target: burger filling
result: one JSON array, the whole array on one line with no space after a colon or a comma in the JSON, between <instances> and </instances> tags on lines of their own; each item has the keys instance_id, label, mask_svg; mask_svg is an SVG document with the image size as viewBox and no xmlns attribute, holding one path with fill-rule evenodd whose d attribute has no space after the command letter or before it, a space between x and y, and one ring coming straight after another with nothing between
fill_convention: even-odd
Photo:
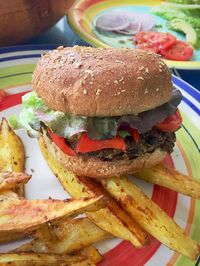
<instances>
[{"instance_id":1,"label":"burger filling","mask_svg":"<svg viewBox=\"0 0 200 266\"><path fill-rule=\"evenodd\" d=\"M155 149L159 148L169 153L173 151L174 144L176 139L174 132L164 132L156 128L155 128L150 131L146 133L139 135L138 141L131 136L132 135L127 135L124 139L125 146L125 150L117 148L108 148L89 152L85 153L85 156L94 156L104 161L120 160L125 159L134 159L146 153L151 153L155 151ZM70 139L65 141L71 149L75 150L79 140L75 138Z\"/></svg>"},{"instance_id":2,"label":"burger filling","mask_svg":"<svg viewBox=\"0 0 200 266\"><path fill-rule=\"evenodd\" d=\"M146 153L153 153L155 149L159 148L167 152L172 152L175 140L175 136L174 132L181 126L182 119L177 107L181 100L182 96L179 90L174 88L170 101L154 109L137 114L114 117L95 117L77 116L49 109L45 105L43 101L35 92L31 92L23 96L23 110L20 115L18 122L15 117L11 118L10 122L13 128L25 127L28 131L30 135L37 136L45 129L50 139L65 153L70 156L80 155L88 157L93 156L105 161L127 159L133 159Z\"/></svg>"}]
</instances>

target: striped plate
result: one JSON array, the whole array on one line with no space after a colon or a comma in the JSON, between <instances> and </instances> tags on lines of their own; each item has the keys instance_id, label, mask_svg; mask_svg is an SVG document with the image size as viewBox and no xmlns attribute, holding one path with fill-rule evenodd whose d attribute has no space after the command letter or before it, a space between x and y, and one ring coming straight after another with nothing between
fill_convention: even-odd
<instances>
[{"instance_id":1,"label":"striped plate","mask_svg":"<svg viewBox=\"0 0 200 266\"><path fill-rule=\"evenodd\" d=\"M5 90L9 93L4 102L0 104L0 118L4 117L9 118L9 116L20 112L21 108L21 96L31 89L31 76L36 63L41 54L55 47L51 46L17 46L19 47L0 49L0 88ZM200 110L200 93L189 85L176 77L173 77L173 83L183 92L183 100L180 107L183 118L183 126L177 133L177 142L172 156L168 158L168 162L177 169L184 173L188 174L192 177L200 180L199 172L200 158L199 154L200 136L200 124L199 120ZM194 262L170 250L156 240L152 239L151 245L145 248L140 249L136 249L127 242L119 240L110 240L102 242L97 245L101 253L103 253L105 260L98 265L121 266L145 265L151 266L160 265L194 266ZM137 185L175 220L193 239L200 240L200 228L199 224L200 202L190 198L161 187L148 184L142 181L132 178ZM56 179L50 171L40 153L38 146L37 141L28 137L24 131L17 131L22 139L25 146L27 159L26 162L26 171L34 176L26 186L26 196L30 199L39 199L51 197L61 199L69 197L64 191ZM0 253L17 246L19 242L6 245L0 245Z\"/></svg>"}]
</instances>

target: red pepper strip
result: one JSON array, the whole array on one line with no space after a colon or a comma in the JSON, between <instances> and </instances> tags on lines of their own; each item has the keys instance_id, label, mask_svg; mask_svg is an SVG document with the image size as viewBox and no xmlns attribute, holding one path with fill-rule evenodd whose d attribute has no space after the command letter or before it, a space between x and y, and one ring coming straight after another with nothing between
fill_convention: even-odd
<instances>
[{"instance_id":1,"label":"red pepper strip","mask_svg":"<svg viewBox=\"0 0 200 266\"><path fill-rule=\"evenodd\" d=\"M74 150L73 150L66 144L65 140L66 139L62 137L55 134L51 131L48 128L48 132L53 142L66 154L70 156L75 156L76 154Z\"/></svg>"},{"instance_id":2,"label":"red pepper strip","mask_svg":"<svg viewBox=\"0 0 200 266\"><path fill-rule=\"evenodd\" d=\"M79 152L82 153L91 152L104 149L111 148L117 149L124 150L126 149L126 145L124 139L119 136L116 136L115 138L107 140L92 140L88 137L87 133L83 133L80 138L76 146L75 150L78 154Z\"/></svg>"},{"instance_id":3,"label":"red pepper strip","mask_svg":"<svg viewBox=\"0 0 200 266\"><path fill-rule=\"evenodd\" d=\"M139 133L137 129L131 129L131 133L133 138L136 143L140 142L139 141Z\"/></svg>"}]
</instances>

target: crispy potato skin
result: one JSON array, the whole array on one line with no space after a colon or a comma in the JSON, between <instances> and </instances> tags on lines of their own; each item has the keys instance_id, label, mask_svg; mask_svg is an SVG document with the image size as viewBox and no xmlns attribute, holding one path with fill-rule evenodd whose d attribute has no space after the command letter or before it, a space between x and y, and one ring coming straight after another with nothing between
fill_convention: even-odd
<instances>
[{"instance_id":1,"label":"crispy potato skin","mask_svg":"<svg viewBox=\"0 0 200 266\"><path fill-rule=\"evenodd\" d=\"M14 189L20 185L18 184L24 184L28 182L30 180L31 176L24 173L8 172L0 172L0 192L11 189Z\"/></svg>"},{"instance_id":2,"label":"crispy potato skin","mask_svg":"<svg viewBox=\"0 0 200 266\"><path fill-rule=\"evenodd\" d=\"M48 265L57 266L63 265L80 266L91 266L95 265L91 260L82 255L57 255L53 254L35 253L28 253L22 252L24 253L4 253L0 254L0 265L7 266L11 265L14 266L44 266Z\"/></svg>"},{"instance_id":3,"label":"crispy potato skin","mask_svg":"<svg viewBox=\"0 0 200 266\"><path fill-rule=\"evenodd\" d=\"M104 179L101 182L105 188L124 208L130 215L134 219L140 224L142 228L161 242L170 248L184 255L193 260L195 260L199 254L199 244L188 236L184 232L163 210L145 195L136 185L131 182L125 177Z\"/></svg>"},{"instance_id":4,"label":"crispy potato skin","mask_svg":"<svg viewBox=\"0 0 200 266\"><path fill-rule=\"evenodd\" d=\"M7 171L13 172L22 173L24 172L25 162L25 153L23 144L21 140L10 127L6 119L4 118L3 118L0 125L0 172ZM21 196L24 196L24 186L20 184L14 188L14 191Z\"/></svg>"},{"instance_id":5,"label":"crispy potato skin","mask_svg":"<svg viewBox=\"0 0 200 266\"><path fill-rule=\"evenodd\" d=\"M173 169L170 169L161 164L158 165L151 168L140 171L141 172L134 173L134 176L140 179L142 179L148 182L162 186L183 194L194 198L196 199L200 199L200 182L197 181L188 176L185 175Z\"/></svg>"},{"instance_id":6,"label":"crispy potato skin","mask_svg":"<svg viewBox=\"0 0 200 266\"><path fill-rule=\"evenodd\" d=\"M103 197L99 196L100 197L81 198L83 199L75 200L70 199L64 200L51 200L53 199L45 200L33 200L17 199L14 201L6 198L1 202L0 211L0 233L13 232L19 232L27 233L31 230L35 229L47 222L64 217L75 215L82 213L86 211L94 211L98 210L104 206L104 201L102 201Z\"/></svg>"},{"instance_id":7,"label":"crispy potato skin","mask_svg":"<svg viewBox=\"0 0 200 266\"><path fill-rule=\"evenodd\" d=\"M110 234L103 230L98 227L87 218L85 216L84 218L70 219L63 219L59 221L54 221L49 224L44 228L43 226L37 229L36 236L38 237L29 243L27 243L16 249L15 251L20 252L18 251L41 253L50 253L59 254L70 253L97 242L112 237Z\"/></svg>"}]
</instances>

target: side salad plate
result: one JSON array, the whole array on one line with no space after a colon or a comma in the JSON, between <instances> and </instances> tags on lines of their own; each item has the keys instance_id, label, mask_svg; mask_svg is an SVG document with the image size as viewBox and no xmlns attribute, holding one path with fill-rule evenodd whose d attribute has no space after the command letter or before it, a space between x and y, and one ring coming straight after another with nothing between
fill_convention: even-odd
<instances>
[{"instance_id":1,"label":"side salad plate","mask_svg":"<svg viewBox=\"0 0 200 266\"><path fill-rule=\"evenodd\" d=\"M5 98L0 104L0 120L5 116L8 120L11 115L18 115L21 110L21 96L32 89L31 82L31 77L37 61L41 54L45 53L54 47L29 46L10 48L0 49L0 90L5 90L7 94ZM181 128L177 133L177 140L174 151L168 159L168 163L173 167L197 180L200 180L199 172L200 158L199 154L200 140L200 125L199 121L200 111L200 93L192 87L178 78L173 76L173 82L181 91L183 95L183 99L180 108L183 118L183 124ZM174 252L158 242L157 240L152 239L151 244L145 248L137 249L133 247L130 243L118 239L102 241L96 245L101 253L103 254L104 260L97 265L104 266L124 266L122 265L133 266L141 265L152 266L159 265L194 266L195 262L188 259ZM134 182L154 201L171 217L194 239L199 241L200 237L199 215L200 211L200 201L191 198L172 191L168 189L147 183L130 176L130 179ZM27 199L46 199L50 197L60 199L70 198L69 196L63 189L48 167L40 152L37 140L27 136L26 132L22 130L15 131L21 138L25 147L26 157L26 172L32 175L31 181L27 183L25 190ZM0 245L0 252L5 252L12 249L21 243L19 242ZM93 3L98 1L89 1Z\"/></svg>"},{"instance_id":2,"label":"side salad plate","mask_svg":"<svg viewBox=\"0 0 200 266\"><path fill-rule=\"evenodd\" d=\"M68 21L73 30L82 37L85 41L94 46L99 47L132 47L150 50L162 55L165 59L169 67L174 67L180 69L200 69L200 6L197 1L189 1L191 4L186 4L170 3L173 1L166 2L158 0L147 0L143 1L133 0L127 0L123 1L117 0L112 1L106 0L78 0L68 12Z\"/></svg>"}]
</instances>

